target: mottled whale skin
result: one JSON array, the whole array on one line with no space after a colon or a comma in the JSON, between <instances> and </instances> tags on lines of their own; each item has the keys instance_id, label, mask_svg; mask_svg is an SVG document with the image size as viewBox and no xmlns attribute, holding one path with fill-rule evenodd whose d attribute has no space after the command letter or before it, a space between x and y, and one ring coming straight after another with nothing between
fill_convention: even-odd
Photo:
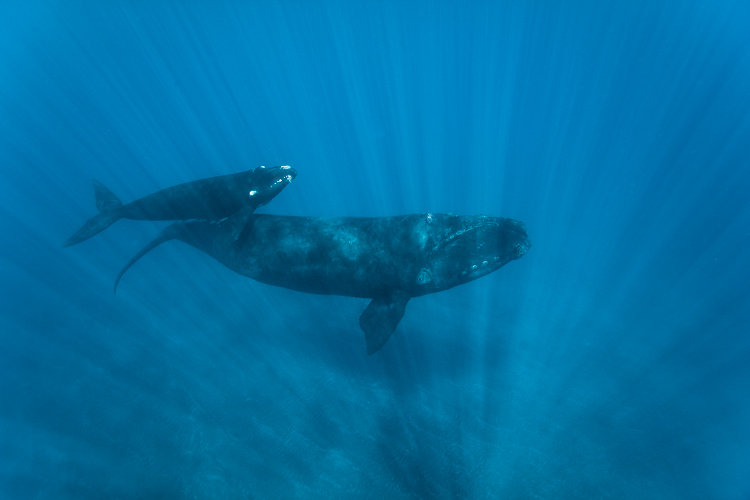
<instances>
[{"instance_id":1,"label":"mottled whale skin","mask_svg":"<svg viewBox=\"0 0 750 500\"><path fill-rule=\"evenodd\" d=\"M332 294L373 299L359 319L365 334L368 355L374 353L385 344L402 317L409 298L442 291L481 277L524 255L531 246L523 224L513 219L484 216L462 216L447 214L416 214L377 218L327 218L239 214L219 222L196 221L172 224L132 259L118 275L115 286L130 266L149 251L165 241L178 239L203 251L234 271L258 281L307 293Z\"/></svg>"},{"instance_id":2,"label":"mottled whale skin","mask_svg":"<svg viewBox=\"0 0 750 500\"><path fill-rule=\"evenodd\" d=\"M99 233L121 218L140 220L185 220L192 219L215 220L227 217L241 210L251 213L259 206L266 204L284 189L296 176L296 171L289 166L271 167L267 168L263 166L255 169L237 173L192 181L163 189L127 204L123 204L114 194L99 182L94 181L94 190L98 214L89 220L62 245L67 246L77 244Z\"/></svg>"}]
</instances>

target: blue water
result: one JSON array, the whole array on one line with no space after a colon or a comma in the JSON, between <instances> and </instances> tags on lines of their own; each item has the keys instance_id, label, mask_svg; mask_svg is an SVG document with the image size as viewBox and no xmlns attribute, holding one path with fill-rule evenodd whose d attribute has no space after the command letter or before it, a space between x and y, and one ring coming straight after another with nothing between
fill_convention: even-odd
<instances>
[{"instance_id":1,"label":"blue water","mask_svg":"<svg viewBox=\"0 0 750 500\"><path fill-rule=\"evenodd\" d=\"M750 8L746 2L510 2L302 2L15 2L0 9L0 498L469 498L750 499L750 147ZM376 216L428 211L507 216L525 221L533 246L527 256L476 282L412 300L396 333L382 351L368 358L358 320L367 300L303 294L250 281L182 243L172 241L149 254L124 278L117 296L110 291L118 269L164 224L123 221L81 245L61 249L61 243L95 211L90 179L99 179L125 201L182 182L263 165L292 164L299 177L261 212L291 215Z\"/></svg>"}]
</instances>

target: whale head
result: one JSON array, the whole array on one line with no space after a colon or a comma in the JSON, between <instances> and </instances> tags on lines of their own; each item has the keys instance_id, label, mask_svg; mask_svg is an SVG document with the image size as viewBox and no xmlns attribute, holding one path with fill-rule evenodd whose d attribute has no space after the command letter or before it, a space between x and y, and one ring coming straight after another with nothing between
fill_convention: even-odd
<instances>
[{"instance_id":1,"label":"whale head","mask_svg":"<svg viewBox=\"0 0 750 500\"><path fill-rule=\"evenodd\" d=\"M277 195L295 178L297 174L296 170L289 166L284 166L270 167L260 166L250 172L249 181L247 188L247 197L257 206L263 205L267 203Z\"/></svg>"},{"instance_id":2,"label":"whale head","mask_svg":"<svg viewBox=\"0 0 750 500\"><path fill-rule=\"evenodd\" d=\"M427 261L417 274L416 284L421 293L428 293L444 290L476 279L495 271L504 265L523 256L531 246L523 223L514 219L483 216L427 215L428 224L432 226L430 239L431 249Z\"/></svg>"}]
</instances>

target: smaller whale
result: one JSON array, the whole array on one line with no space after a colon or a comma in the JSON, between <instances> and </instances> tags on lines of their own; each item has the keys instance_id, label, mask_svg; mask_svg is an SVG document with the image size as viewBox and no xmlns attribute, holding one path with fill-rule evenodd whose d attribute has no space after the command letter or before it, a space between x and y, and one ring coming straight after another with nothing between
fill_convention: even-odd
<instances>
[{"instance_id":1,"label":"smaller whale","mask_svg":"<svg viewBox=\"0 0 750 500\"><path fill-rule=\"evenodd\" d=\"M202 179L177 185L163 189L127 204L123 204L110 190L96 180L93 181L96 204L99 213L84 223L82 227L63 243L64 248L91 238L122 218L138 220L185 220L189 219L218 220L232 215L241 210L245 213L251 213L258 207L267 203L282 191L298 175L291 166L269 167L262 166L254 169L238 173Z\"/></svg>"}]
</instances>

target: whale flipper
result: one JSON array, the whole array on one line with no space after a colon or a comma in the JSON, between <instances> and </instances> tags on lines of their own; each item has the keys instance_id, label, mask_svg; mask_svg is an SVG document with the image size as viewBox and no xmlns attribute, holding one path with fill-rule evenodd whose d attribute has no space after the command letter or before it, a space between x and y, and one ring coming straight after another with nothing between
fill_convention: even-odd
<instances>
[{"instance_id":1,"label":"whale flipper","mask_svg":"<svg viewBox=\"0 0 750 500\"><path fill-rule=\"evenodd\" d=\"M123 206L121 201L111 191L98 181L93 180L94 191L97 209L100 210L98 214L85 222L82 227L63 243L63 247L70 246L81 242L97 234L105 229L121 218L120 210Z\"/></svg>"},{"instance_id":2,"label":"whale flipper","mask_svg":"<svg viewBox=\"0 0 750 500\"><path fill-rule=\"evenodd\" d=\"M365 337L368 355L375 353L384 346L394 331L404 314L406 305L410 298L408 295L398 292L385 297L378 297L373 299L360 317L360 326L365 333Z\"/></svg>"},{"instance_id":3,"label":"whale flipper","mask_svg":"<svg viewBox=\"0 0 750 500\"><path fill-rule=\"evenodd\" d=\"M235 246L239 248L244 244L252 230L253 220L252 216L256 207L249 206L244 208L227 219L228 226L231 227L232 235L235 242Z\"/></svg>"}]
</instances>

